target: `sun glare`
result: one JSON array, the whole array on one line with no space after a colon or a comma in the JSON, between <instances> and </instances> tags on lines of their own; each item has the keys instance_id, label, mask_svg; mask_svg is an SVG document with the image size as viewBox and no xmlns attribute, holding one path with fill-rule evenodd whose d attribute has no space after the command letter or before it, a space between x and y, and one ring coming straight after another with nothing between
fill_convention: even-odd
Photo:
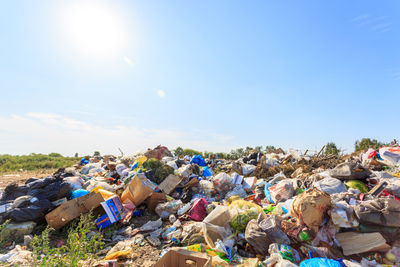
<instances>
[{"instance_id":1,"label":"sun glare","mask_svg":"<svg viewBox=\"0 0 400 267\"><path fill-rule=\"evenodd\" d=\"M63 23L67 45L71 46L81 53L99 58L104 58L118 56L123 48L124 42L123 26L117 12L108 6L98 3L93 3L81 2L64 9Z\"/></svg>"}]
</instances>

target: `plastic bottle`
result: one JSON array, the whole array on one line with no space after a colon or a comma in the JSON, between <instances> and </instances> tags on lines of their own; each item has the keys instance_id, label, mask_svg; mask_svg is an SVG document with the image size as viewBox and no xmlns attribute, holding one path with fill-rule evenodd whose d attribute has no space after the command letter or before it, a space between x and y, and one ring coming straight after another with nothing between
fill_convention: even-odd
<instances>
[{"instance_id":1,"label":"plastic bottle","mask_svg":"<svg viewBox=\"0 0 400 267\"><path fill-rule=\"evenodd\" d=\"M196 244L188 246L187 247L188 250L198 252L205 252L206 250L206 246L204 244L200 243L201 244Z\"/></svg>"},{"instance_id":2,"label":"plastic bottle","mask_svg":"<svg viewBox=\"0 0 400 267\"><path fill-rule=\"evenodd\" d=\"M311 240L311 236L309 232L310 231L305 230L303 231L301 231L298 236L299 240L303 241L301 242L305 242L309 243Z\"/></svg>"},{"instance_id":3,"label":"plastic bottle","mask_svg":"<svg viewBox=\"0 0 400 267\"><path fill-rule=\"evenodd\" d=\"M190 210L191 206L191 202L188 202L188 203L183 206L183 207L178 210L177 215L180 216L184 214Z\"/></svg>"},{"instance_id":4,"label":"plastic bottle","mask_svg":"<svg viewBox=\"0 0 400 267\"><path fill-rule=\"evenodd\" d=\"M172 240L174 238L177 240L181 237L182 233L183 232L179 229L174 231L173 231L167 234L164 238L164 240Z\"/></svg>"},{"instance_id":5,"label":"plastic bottle","mask_svg":"<svg viewBox=\"0 0 400 267\"><path fill-rule=\"evenodd\" d=\"M165 241L167 236L167 235L176 230L177 228L174 226L169 227L162 235L162 237Z\"/></svg>"}]
</instances>

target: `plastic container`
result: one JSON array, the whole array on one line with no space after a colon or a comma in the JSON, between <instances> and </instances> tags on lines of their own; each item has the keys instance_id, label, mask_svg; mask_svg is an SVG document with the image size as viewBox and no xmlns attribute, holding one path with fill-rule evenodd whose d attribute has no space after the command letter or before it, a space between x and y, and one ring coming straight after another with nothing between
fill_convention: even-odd
<instances>
[{"instance_id":1,"label":"plastic container","mask_svg":"<svg viewBox=\"0 0 400 267\"><path fill-rule=\"evenodd\" d=\"M177 215L180 216L184 214L190 210L192 204L190 203L192 202L190 202L186 204L181 208L177 211Z\"/></svg>"}]
</instances>

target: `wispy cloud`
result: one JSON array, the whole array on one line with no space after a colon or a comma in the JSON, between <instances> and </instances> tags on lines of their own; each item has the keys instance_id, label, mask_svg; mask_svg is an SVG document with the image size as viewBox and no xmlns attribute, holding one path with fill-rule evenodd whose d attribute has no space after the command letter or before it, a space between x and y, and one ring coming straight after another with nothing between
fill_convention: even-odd
<instances>
[{"instance_id":1,"label":"wispy cloud","mask_svg":"<svg viewBox=\"0 0 400 267\"><path fill-rule=\"evenodd\" d=\"M369 29L373 31L384 33L390 30L393 23L391 22L391 18L388 16L375 16L368 14L362 14L351 19L351 22L355 23L357 26Z\"/></svg>"},{"instance_id":2,"label":"wispy cloud","mask_svg":"<svg viewBox=\"0 0 400 267\"><path fill-rule=\"evenodd\" d=\"M164 98L165 96L166 95L164 90L157 90L157 94L160 98Z\"/></svg>"},{"instance_id":3,"label":"wispy cloud","mask_svg":"<svg viewBox=\"0 0 400 267\"><path fill-rule=\"evenodd\" d=\"M124 56L123 59L125 63L131 66L133 66L133 61L129 58L126 56Z\"/></svg>"},{"instance_id":4,"label":"wispy cloud","mask_svg":"<svg viewBox=\"0 0 400 267\"><path fill-rule=\"evenodd\" d=\"M172 149L178 146L187 147L200 150L215 151L223 151L228 152L230 148L234 146L233 141L236 139L232 136L208 131L188 129L175 129L139 128L134 126L109 123L106 127L95 123L75 119L56 114L44 113L32 113L21 115L0 116L0 141L1 153L17 154L58 152L64 155L73 155L76 151L80 154L90 154L97 150L103 153L119 153L117 149L119 146L125 153L129 154L161 144L168 146Z\"/></svg>"}]
</instances>

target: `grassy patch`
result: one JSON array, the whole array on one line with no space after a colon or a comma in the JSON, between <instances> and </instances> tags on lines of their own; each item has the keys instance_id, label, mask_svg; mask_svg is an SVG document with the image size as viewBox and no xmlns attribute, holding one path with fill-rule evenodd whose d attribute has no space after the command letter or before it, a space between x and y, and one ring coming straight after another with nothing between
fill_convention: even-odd
<instances>
[{"instance_id":1,"label":"grassy patch","mask_svg":"<svg viewBox=\"0 0 400 267\"><path fill-rule=\"evenodd\" d=\"M4 172L15 171L22 169L23 170L53 169L55 169L72 166L80 160L76 157L65 157L57 153L50 153L49 155L41 154L34 154L17 156L5 154L6 155L0 155L0 173Z\"/></svg>"},{"instance_id":2,"label":"grassy patch","mask_svg":"<svg viewBox=\"0 0 400 267\"><path fill-rule=\"evenodd\" d=\"M81 216L78 222L70 226L65 244L59 247L52 246L51 241L51 235L54 230L48 227L43 231L41 235L36 235L33 239L31 244L32 250L32 255L34 262L33 266L79 266L80 261L90 258L97 258L95 253L104 246L103 237L100 232L96 231L96 227L94 222L94 218L91 214L87 214Z\"/></svg>"}]
</instances>

